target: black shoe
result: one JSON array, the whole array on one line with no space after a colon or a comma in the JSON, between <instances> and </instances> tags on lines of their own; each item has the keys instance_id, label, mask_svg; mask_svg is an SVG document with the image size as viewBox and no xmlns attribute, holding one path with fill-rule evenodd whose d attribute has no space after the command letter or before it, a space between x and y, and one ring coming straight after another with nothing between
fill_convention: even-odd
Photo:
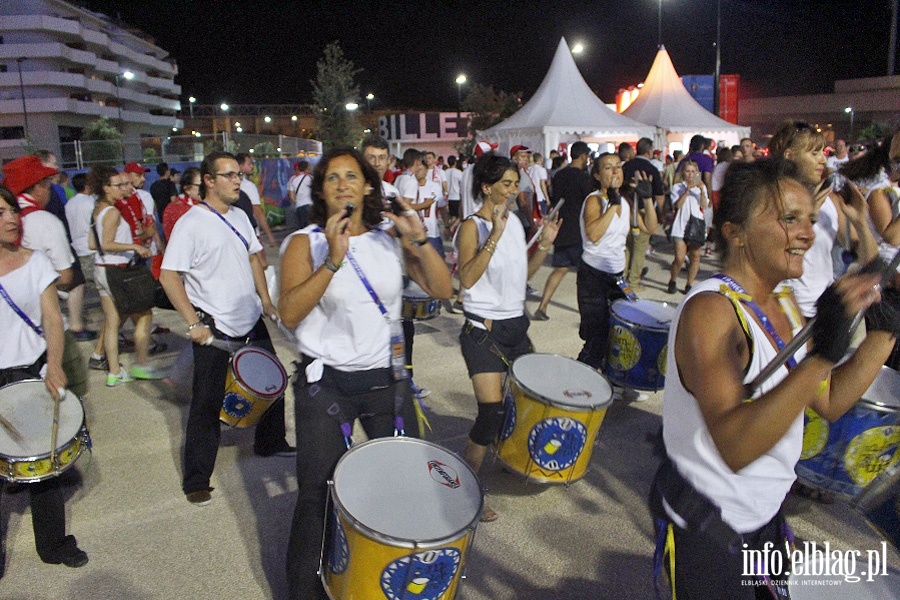
<instances>
[{"instance_id":1,"label":"black shoe","mask_svg":"<svg viewBox=\"0 0 900 600\"><path fill-rule=\"evenodd\" d=\"M98 359L90 356L88 364L89 369L107 372L109 369L109 364L107 358L104 356Z\"/></svg>"},{"instance_id":2,"label":"black shoe","mask_svg":"<svg viewBox=\"0 0 900 600\"><path fill-rule=\"evenodd\" d=\"M77 331L71 330L70 332L77 341L92 341L96 339L98 335L96 331L92 331L88 330Z\"/></svg>"},{"instance_id":3,"label":"black shoe","mask_svg":"<svg viewBox=\"0 0 900 600\"><path fill-rule=\"evenodd\" d=\"M667 294L672 294L676 293L677 290L675 281L670 281L666 290Z\"/></svg>"},{"instance_id":4,"label":"black shoe","mask_svg":"<svg viewBox=\"0 0 900 600\"><path fill-rule=\"evenodd\" d=\"M688 284L689 285L686 285L684 290L684 294L688 294L692 288L692 285Z\"/></svg>"},{"instance_id":5,"label":"black shoe","mask_svg":"<svg viewBox=\"0 0 900 600\"><path fill-rule=\"evenodd\" d=\"M211 490L199 490L197 491L190 492L185 495L188 502L196 506L203 506L208 505L211 501Z\"/></svg>"},{"instance_id":6,"label":"black shoe","mask_svg":"<svg viewBox=\"0 0 900 600\"><path fill-rule=\"evenodd\" d=\"M50 564L62 564L71 568L78 568L83 566L88 563L89 559L87 553L76 547L67 551L64 555L48 559L43 559L43 562Z\"/></svg>"},{"instance_id":7,"label":"black shoe","mask_svg":"<svg viewBox=\"0 0 900 600\"><path fill-rule=\"evenodd\" d=\"M283 445L276 447L276 449L266 449L264 450L254 447L254 452L257 456L264 457L271 457L275 456L280 457L295 457L297 453L295 447L291 446L286 442L283 442Z\"/></svg>"},{"instance_id":8,"label":"black shoe","mask_svg":"<svg viewBox=\"0 0 900 600\"><path fill-rule=\"evenodd\" d=\"M541 321L546 321L550 319L546 312L540 309L537 309L534 314L532 320Z\"/></svg>"},{"instance_id":9,"label":"black shoe","mask_svg":"<svg viewBox=\"0 0 900 600\"><path fill-rule=\"evenodd\" d=\"M641 278L645 277L648 273L649 272L649 268L648 266L644 266L642 269L640 276Z\"/></svg>"}]
</instances>

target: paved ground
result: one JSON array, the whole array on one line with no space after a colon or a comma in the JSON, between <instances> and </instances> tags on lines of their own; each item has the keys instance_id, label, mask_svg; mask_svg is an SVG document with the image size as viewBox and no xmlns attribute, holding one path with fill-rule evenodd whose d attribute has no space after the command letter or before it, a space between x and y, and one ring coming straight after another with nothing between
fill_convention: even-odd
<instances>
[{"instance_id":1,"label":"paved ground","mask_svg":"<svg viewBox=\"0 0 900 600\"><path fill-rule=\"evenodd\" d=\"M187 403L157 383L135 382L113 389L104 387L102 373L91 371L91 390L83 400L95 448L65 474L69 528L90 555L90 564L78 570L42 564L35 553L26 494L3 495L2 518L8 544L7 573L0 583L0 597L8 599L62 599L284 598L284 556L296 488L293 460L281 458L260 459L252 454L252 431L225 429L212 484L215 488L213 503L200 509L187 503L180 489L180 458ZM645 500L657 464L646 437L660 426L662 392L641 403L616 401L606 413L586 476L569 487L527 484L488 459L482 472L494 507L502 516L496 523L479 525L459 597L470 600L541 599L651 599L650 565L653 548L652 527ZM420 326L415 344L416 382L433 390L429 403L434 431L428 438L454 451L461 451L476 408L457 340L462 316L444 314ZM850 506L840 502L827 506L790 496L787 508L797 536L844 550L879 548L881 541ZM574 276L567 276L550 306L548 322L533 322L530 333L538 351L573 357L580 350ZM660 253L648 257L650 271L643 298L677 302L684 296L664 294L671 249L662 244ZM183 323L172 313L158 312L157 322L174 330L161 338L171 349L154 361L160 368L169 365L186 342ZM851 588L845 582L841 590L848 598L883 597L863 583ZM295 355L285 340L273 331L280 357L287 366ZM288 393L289 440L293 438L293 397ZM541 288L550 268L542 267L533 282ZM704 259L701 277L712 272L713 259ZM889 564L900 567L900 558L888 549Z\"/></svg>"}]
</instances>

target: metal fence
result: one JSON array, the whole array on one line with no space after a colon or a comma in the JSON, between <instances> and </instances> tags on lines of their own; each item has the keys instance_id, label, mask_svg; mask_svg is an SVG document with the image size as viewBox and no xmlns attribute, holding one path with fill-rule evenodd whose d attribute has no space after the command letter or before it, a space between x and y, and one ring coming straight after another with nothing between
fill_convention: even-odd
<instances>
[{"instance_id":1,"label":"metal fence","mask_svg":"<svg viewBox=\"0 0 900 600\"><path fill-rule=\"evenodd\" d=\"M129 161L139 161L146 164L202 161L204 155L214 151L242 152L251 154L259 158L287 158L301 156L318 156L322 154L322 143L315 140L279 135L264 135L221 132L217 134L204 134L158 137L128 138L120 140L73 141L60 143L59 159L62 167L68 169L85 169L97 164L122 164Z\"/></svg>"}]
</instances>

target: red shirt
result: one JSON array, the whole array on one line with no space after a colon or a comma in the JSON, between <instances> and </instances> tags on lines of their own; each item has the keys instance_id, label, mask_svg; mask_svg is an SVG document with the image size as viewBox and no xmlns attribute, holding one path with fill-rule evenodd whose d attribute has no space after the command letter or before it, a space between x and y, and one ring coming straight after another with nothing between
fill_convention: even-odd
<instances>
[{"instance_id":1,"label":"red shirt","mask_svg":"<svg viewBox=\"0 0 900 600\"><path fill-rule=\"evenodd\" d=\"M177 196L174 202L170 202L164 210L162 218L164 234L167 240L170 239L172 231L177 221L193 206L197 203L190 198L187 194L182 194Z\"/></svg>"}]
</instances>

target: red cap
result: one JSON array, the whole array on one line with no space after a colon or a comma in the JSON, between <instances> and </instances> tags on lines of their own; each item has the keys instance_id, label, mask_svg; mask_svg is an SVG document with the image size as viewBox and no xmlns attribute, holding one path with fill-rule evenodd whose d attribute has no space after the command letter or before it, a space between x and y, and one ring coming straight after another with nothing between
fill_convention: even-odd
<instances>
[{"instance_id":1,"label":"red cap","mask_svg":"<svg viewBox=\"0 0 900 600\"><path fill-rule=\"evenodd\" d=\"M518 152L522 152L531 153L531 150L527 146L521 145L516 145L511 148L510 153L510 158L514 158Z\"/></svg>"},{"instance_id":2,"label":"red cap","mask_svg":"<svg viewBox=\"0 0 900 600\"><path fill-rule=\"evenodd\" d=\"M138 173L138 174L150 172L150 169L145 167L139 163L135 162L128 162L124 168L124 172L129 173Z\"/></svg>"},{"instance_id":3,"label":"red cap","mask_svg":"<svg viewBox=\"0 0 900 600\"><path fill-rule=\"evenodd\" d=\"M17 195L32 187L43 179L57 174L59 170L44 166L38 157L33 155L29 155L15 159L3 166L4 178L2 183L12 192Z\"/></svg>"},{"instance_id":4,"label":"red cap","mask_svg":"<svg viewBox=\"0 0 900 600\"><path fill-rule=\"evenodd\" d=\"M481 140L476 144L474 149L474 153L476 157L481 157L486 153L490 152L498 147L498 143L493 143L483 140Z\"/></svg>"}]
</instances>

